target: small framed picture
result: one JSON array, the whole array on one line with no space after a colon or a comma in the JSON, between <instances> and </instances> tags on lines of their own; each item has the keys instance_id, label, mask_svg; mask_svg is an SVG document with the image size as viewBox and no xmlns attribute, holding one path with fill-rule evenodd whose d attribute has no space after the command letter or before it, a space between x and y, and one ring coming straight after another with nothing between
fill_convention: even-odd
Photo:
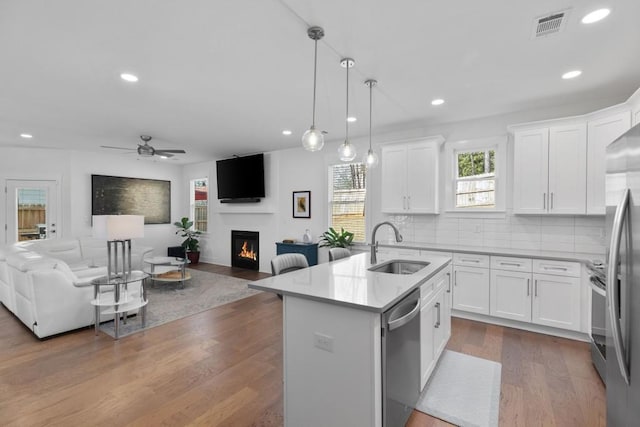
<instances>
[{"instance_id":1,"label":"small framed picture","mask_svg":"<svg viewBox=\"0 0 640 427\"><path fill-rule=\"evenodd\" d=\"M311 201L310 199L311 195L311 191L293 191L293 218L311 218Z\"/></svg>"}]
</instances>

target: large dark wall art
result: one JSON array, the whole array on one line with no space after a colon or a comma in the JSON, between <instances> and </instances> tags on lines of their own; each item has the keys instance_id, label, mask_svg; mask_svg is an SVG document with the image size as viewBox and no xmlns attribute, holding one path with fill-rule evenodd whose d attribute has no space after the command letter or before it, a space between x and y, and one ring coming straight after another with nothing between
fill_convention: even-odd
<instances>
[{"instance_id":1,"label":"large dark wall art","mask_svg":"<svg viewBox=\"0 0 640 427\"><path fill-rule=\"evenodd\" d=\"M116 215L120 214L137 215L144 215L146 224L161 224L170 223L171 209L171 181L96 175L92 175L92 215Z\"/></svg>"}]
</instances>

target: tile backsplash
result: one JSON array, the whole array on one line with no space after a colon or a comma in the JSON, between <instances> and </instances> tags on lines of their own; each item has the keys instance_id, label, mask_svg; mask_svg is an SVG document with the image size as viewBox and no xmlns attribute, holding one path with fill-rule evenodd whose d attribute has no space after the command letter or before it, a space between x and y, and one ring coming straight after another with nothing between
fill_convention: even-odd
<instances>
[{"instance_id":1,"label":"tile backsplash","mask_svg":"<svg viewBox=\"0 0 640 427\"><path fill-rule=\"evenodd\" d=\"M605 216L532 216L514 215L509 211L504 218L492 219L461 218L445 215L418 215L410 216L390 215L386 218L397 226L403 235L405 241L451 245L459 245L496 248L506 248L586 253L605 255L606 244L605 229ZM393 242L393 233L386 236Z\"/></svg>"}]
</instances>

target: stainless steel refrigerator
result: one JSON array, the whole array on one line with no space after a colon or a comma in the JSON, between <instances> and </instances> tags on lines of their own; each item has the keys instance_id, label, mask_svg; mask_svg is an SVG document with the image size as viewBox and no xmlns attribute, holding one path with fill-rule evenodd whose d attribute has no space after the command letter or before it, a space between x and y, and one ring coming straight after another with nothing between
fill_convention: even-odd
<instances>
[{"instance_id":1,"label":"stainless steel refrigerator","mask_svg":"<svg viewBox=\"0 0 640 427\"><path fill-rule=\"evenodd\" d=\"M607 305L606 328L606 369L607 423L608 427L629 426L638 426L640 422L640 124L631 129L607 147L606 202L606 221L609 239L606 297Z\"/></svg>"}]
</instances>

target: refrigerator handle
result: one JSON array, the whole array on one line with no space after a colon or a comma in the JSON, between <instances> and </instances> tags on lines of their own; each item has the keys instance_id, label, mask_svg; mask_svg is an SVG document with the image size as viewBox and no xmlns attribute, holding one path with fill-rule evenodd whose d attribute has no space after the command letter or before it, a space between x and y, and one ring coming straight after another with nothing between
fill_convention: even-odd
<instances>
[{"instance_id":1,"label":"refrigerator handle","mask_svg":"<svg viewBox=\"0 0 640 427\"><path fill-rule=\"evenodd\" d=\"M624 221L628 209L630 193L630 189L625 189L623 196L616 210L613 222L611 240L609 250L609 257L607 276L607 294L611 298L607 298L609 315L612 327L612 333L617 361L620 369L621 374L626 384L630 385L629 368L626 362L626 354L622 338L620 322L618 286L617 287L618 273L618 269L621 239L624 227Z\"/></svg>"}]
</instances>

